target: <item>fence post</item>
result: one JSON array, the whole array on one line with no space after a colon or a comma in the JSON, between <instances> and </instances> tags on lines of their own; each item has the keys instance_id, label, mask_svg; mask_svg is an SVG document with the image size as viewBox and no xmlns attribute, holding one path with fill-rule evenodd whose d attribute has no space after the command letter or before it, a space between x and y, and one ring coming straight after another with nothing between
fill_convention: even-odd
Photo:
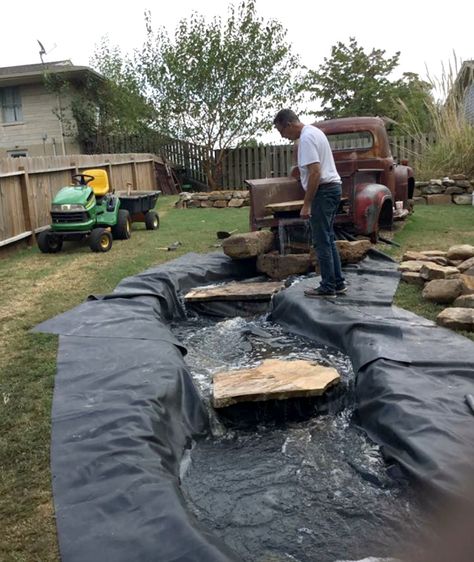
<instances>
[{"instance_id":1,"label":"fence post","mask_svg":"<svg viewBox=\"0 0 474 562\"><path fill-rule=\"evenodd\" d=\"M20 184L22 205L24 216L26 230L31 231L33 235L28 239L28 244L30 245L36 242L35 230L37 221L34 209L31 203L31 190L28 173L24 166L22 166L18 169L24 173L20 176Z\"/></svg>"},{"instance_id":2,"label":"fence post","mask_svg":"<svg viewBox=\"0 0 474 562\"><path fill-rule=\"evenodd\" d=\"M234 173L235 184L235 188L240 189L241 182L241 178L240 171L241 173L240 162L240 151L237 147L235 150L234 148L234 157L235 155L234 163L234 167L235 175Z\"/></svg>"},{"instance_id":3,"label":"fence post","mask_svg":"<svg viewBox=\"0 0 474 562\"><path fill-rule=\"evenodd\" d=\"M137 165L134 156L131 156L132 164L132 175L133 189L134 191L138 190L138 184Z\"/></svg>"}]
</instances>

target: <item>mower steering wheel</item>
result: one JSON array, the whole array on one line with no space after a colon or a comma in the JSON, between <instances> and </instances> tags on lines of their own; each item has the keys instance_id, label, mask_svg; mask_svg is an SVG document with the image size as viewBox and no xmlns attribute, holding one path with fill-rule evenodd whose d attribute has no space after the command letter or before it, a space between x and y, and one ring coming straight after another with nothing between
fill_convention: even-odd
<instances>
[{"instance_id":1,"label":"mower steering wheel","mask_svg":"<svg viewBox=\"0 0 474 562\"><path fill-rule=\"evenodd\" d=\"M91 181L95 179L95 176L93 176L86 174L76 174L72 176L73 181L75 181L80 185L86 185Z\"/></svg>"}]
</instances>

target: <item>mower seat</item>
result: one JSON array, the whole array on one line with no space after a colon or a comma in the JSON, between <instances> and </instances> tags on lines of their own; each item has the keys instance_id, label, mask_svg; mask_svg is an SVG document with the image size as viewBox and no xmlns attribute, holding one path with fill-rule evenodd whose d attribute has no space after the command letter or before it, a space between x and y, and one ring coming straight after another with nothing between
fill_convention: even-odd
<instances>
[{"instance_id":1,"label":"mower seat","mask_svg":"<svg viewBox=\"0 0 474 562\"><path fill-rule=\"evenodd\" d=\"M110 188L108 180L108 176L106 171L101 169L90 169L82 171L82 173L87 175L94 176L94 180L90 181L88 184L93 190L96 197L103 197L109 192Z\"/></svg>"}]
</instances>

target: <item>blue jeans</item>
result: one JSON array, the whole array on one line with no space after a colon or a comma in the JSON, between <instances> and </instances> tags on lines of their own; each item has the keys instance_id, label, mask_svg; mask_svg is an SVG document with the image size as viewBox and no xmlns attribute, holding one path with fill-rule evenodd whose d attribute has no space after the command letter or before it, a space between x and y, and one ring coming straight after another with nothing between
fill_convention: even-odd
<instances>
[{"instance_id":1,"label":"blue jeans","mask_svg":"<svg viewBox=\"0 0 474 562\"><path fill-rule=\"evenodd\" d=\"M341 197L341 185L338 183L331 183L319 188L312 202L310 222L312 235L312 242L314 247L319 261L321 276L321 281L320 288L326 291L333 291L344 283L344 278L342 273L340 257L335 242L334 225L334 221Z\"/></svg>"}]
</instances>

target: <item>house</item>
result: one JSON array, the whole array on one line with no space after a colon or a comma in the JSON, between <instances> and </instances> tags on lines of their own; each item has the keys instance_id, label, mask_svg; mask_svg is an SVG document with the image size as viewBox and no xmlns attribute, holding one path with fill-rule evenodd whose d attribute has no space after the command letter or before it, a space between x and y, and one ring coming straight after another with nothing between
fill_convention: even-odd
<instances>
[{"instance_id":1,"label":"house","mask_svg":"<svg viewBox=\"0 0 474 562\"><path fill-rule=\"evenodd\" d=\"M88 67L73 65L69 60L0 68L0 158L8 156L16 157L23 156L44 156L73 154L82 152L76 138L77 126L71 110L72 97L83 88L91 78L103 80L102 76ZM55 84L67 84L66 88L52 87L52 77Z\"/></svg>"},{"instance_id":2,"label":"house","mask_svg":"<svg viewBox=\"0 0 474 562\"><path fill-rule=\"evenodd\" d=\"M465 116L468 122L474 125L474 60L467 60L469 61L464 61L458 74L455 81L455 88L460 97L461 105Z\"/></svg>"}]
</instances>

